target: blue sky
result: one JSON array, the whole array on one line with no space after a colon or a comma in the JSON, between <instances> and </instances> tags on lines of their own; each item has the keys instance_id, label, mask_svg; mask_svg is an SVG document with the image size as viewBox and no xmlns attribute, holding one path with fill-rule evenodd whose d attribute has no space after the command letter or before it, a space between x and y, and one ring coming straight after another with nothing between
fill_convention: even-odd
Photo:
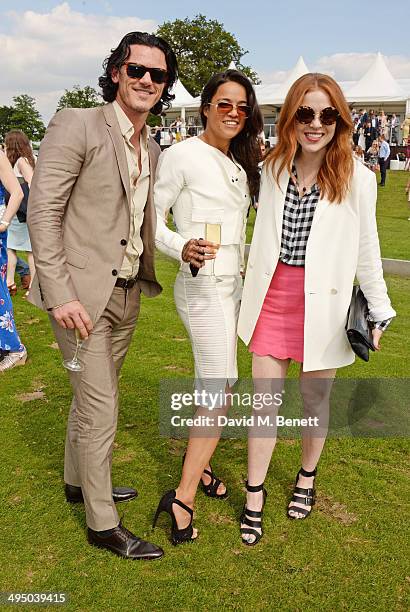
<instances>
[{"instance_id":1,"label":"blue sky","mask_svg":"<svg viewBox=\"0 0 410 612\"><path fill-rule=\"evenodd\" d=\"M250 52L242 60L253 67L265 83L277 83L283 80L302 54L309 69L330 74L340 81L356 81L363 75L374 60L376 51L381 52L394 76L399 79L410 79L410 0L347 0L343 2L287 0L230 1L210 0L206 2L171 0L132 1L126 0L0 0L0 55L2 59L2 86L0 90L0 104L10 104L14 95L28 93L36 98L40 112L47 121L54 112L59 98L63 92L77 84L96 87L103 60L125 33L134 30L153 30L164 21L194 16L199 13L222 22L225 28L235 35L240 45Z\"/></svg>"}]
</instances>

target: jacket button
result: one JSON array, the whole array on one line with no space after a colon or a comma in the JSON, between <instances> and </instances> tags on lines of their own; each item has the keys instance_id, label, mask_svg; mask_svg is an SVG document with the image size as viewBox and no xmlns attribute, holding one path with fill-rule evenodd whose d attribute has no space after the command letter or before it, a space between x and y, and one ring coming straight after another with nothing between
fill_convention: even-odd
<instances>
[{"instance_id":1,"label":"jacket button","mask_svg":"<svg viewBox=\"0 0 410 612\"><path fill-rule=\"evenodd\" d=\"M121 239L120 243L123 247L124 246L127 244L127 241L124 239Z\"/></svg>"},{"instance_id":2,"label":"jacket button","mask_svg":"<svg viewBox=\"0 0 410 612\"><path fill-rule=\"evenodd\" d=\"M335 295L336 294L338 293L336 289L334 288L331 289L331 294Z\"/></svg>"},{"instance_id":3,"label":"jacket button","mask_svg":"<svg viewBox=\"0 0 410 612\"><path fill-rule=\"evenodd\" d=\"M115 268L113 271L112 269L112 274L113 276L117 276L118 274L118 272Z\"/></svg>"}]
</instances>

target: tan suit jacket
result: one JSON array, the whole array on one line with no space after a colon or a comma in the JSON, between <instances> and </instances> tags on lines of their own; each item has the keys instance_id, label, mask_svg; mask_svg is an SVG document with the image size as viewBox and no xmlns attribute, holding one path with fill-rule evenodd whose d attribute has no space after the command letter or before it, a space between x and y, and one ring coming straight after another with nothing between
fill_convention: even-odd
<instances>
[{"instance_id":1,"label":"tan suit jacket","mask_svg":"<svg viewBox=\"0 0 410 612\"><path fill-rule=\"evenodd\" d=\"M129 174L123 140L112 103L101 107L86 109L65 109L58 112L51 121L41 146L38 160L31 185L28 209L28 223L37 273L30 294L30 301L45 310L73 300L79 300L87 310L94 324L101 315L111 296L124 256L130 228L130 193ZM149 139L150 173L150 185L141 233L144 246L138 276L143 293L149 297L157 296L162 291L154 273L154 247L156 216L153 201L153 185L160 148L153 139Z\"/></svg>"}]
</instances>

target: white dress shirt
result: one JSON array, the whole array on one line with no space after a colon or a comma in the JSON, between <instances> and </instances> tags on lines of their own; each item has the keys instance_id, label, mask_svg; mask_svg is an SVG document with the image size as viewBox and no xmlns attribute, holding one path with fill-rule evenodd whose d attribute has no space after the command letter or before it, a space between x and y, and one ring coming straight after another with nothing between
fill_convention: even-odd
<instances>
[{"instance_id":1,"label":"white dress shirt","mask_svg":"<svg viewBox=\"0 0 410 612\"><path fill-rule=\"evenodd\" d=\"M146 203L149 189L150 173L150 169L148 148L149 131L145 125L140 136L141 164L141 173L139 169L139 162L136 150L131 141L134 131L133 124L116 101L114 101L113 106L116 113L123 138L130 179L130 191L131 195L130 206L130 231L129 238L122 266L119 275L122 278L131 278L137 275L139 267L139 259L143 251L143 244L141 236L141 228L144 216L144 210Z\"/></svg>"}]
</instances>

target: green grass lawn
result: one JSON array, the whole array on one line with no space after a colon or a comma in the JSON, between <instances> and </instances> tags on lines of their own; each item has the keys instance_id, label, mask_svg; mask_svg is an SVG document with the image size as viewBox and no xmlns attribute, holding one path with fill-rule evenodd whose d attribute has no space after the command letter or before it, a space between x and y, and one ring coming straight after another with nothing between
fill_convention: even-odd
<instances>
[{"instance_id":1,"label":"green grass lawn","mask_svg":"<svg viewBox=\"0 0 410 612\"><path fill-rule=\"evenodd\" d=\"M328 439L317 477L318 503L311 517L305 522L290 521L284 516L299 462L300 441L283 440L278 443L266 482L268 493L264 522L265 534L259 546L249 549L240 543L238 521L243 502L243 479L246 473L246 442L242 440L222 440L212 465L229 486L231 496L225 501L212 500L198 492L195 523L201 533L196 543L174 548L168 540L169 524L164 517L153 533L150 525L161 493L177 484L185 441L158 437L158 387L160 379L192 376L193 366L189 341L176 313L171 293L177 265L165 257L158 257L158 275L165 291L152 301L144 298L138 327L122 372L120 385L121 405L112 476L116 484L136 485L140 493L137 500L118 507L126 527L164 547L166 558L155 563L129 562L87 545L83 506L69 506L64 500L62 483L65 425L71 395L67 377L46 316L18 296L14 300L16 321L30 356L25 367L15 369L1 376L0 485L3 499L0 509L0 591L65 591L71 597L67 610L148 610L275 610L313 612L318 610L381 611L404 611L409 609L408 523L409 495L409 445L407 439ZM408 377L409 345L410 279L387 277L390 295L399 315L385 335L382 352L339 372L342 377ZM242 343L239 349L240 376L250 376L250 356ZM406 256L405 245L394 239L398 252L389 251L389 256ZM407 211L399 218L398 211L390 217L407 228Z\"/></svg>"}]
</instances>

